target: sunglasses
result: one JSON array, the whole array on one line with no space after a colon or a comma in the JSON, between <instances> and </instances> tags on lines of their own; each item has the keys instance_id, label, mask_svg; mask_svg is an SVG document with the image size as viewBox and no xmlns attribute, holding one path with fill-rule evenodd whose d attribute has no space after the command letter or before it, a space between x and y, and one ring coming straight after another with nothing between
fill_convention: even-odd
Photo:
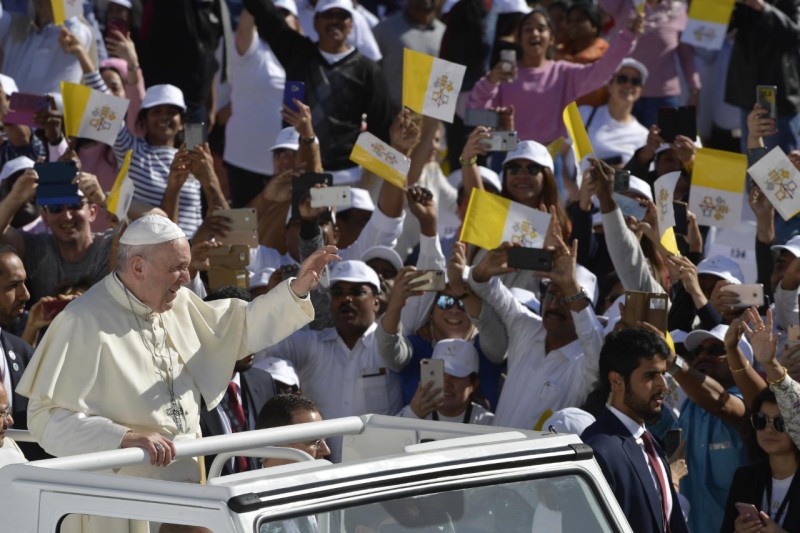
<instances>
[{"instance_id":1,"label":"sunglasses","mask_svg":"<svg viewBox=\"0 0 800 533\"><path fill-rule=\"evenodd\" d=\"M318 17L329 20L334 19L338 21L344 21L351 18L351 14L346 11L342 10L335 10L331 9L317 14Z\"/></svg>"},{"instance_id":2,"label":"sunglasses","mask_svg":"<svg viewBox=\"0 0 800 533\"><path fill-rule=\"evenodd\" d=\"M623 74L619 74L615 77L616 83L621 84L625 84L629 82L636 87L642 86L642 78L638 77L631 77L627 75Z\"/></svg>"},{"instance_id":3,"label":"sunglasses","mask_svg":"<svg viewBox=\"0 0 800 533\"><path fill-rule=\"evenodd\" d=\"M519 174L524 167L529 175L534 176L542 172L543 168L542 166L535 163L530 163L524 166L519 164L510 164L506 165L505 169L508 174L513 176Z\"/></svg>"},{"instance_id":4,"label":"sunglasses","mask_svg":"<svg viewBox=\"0 0 800 533\"><path fill-rule=\"evenodd\" d=\"M782 416L777 416L771 419L767 415L760 413L753 413L750 418L753 428L758 431L765 430L770 423L772 427L776 432L782 433L786 432L786 427Z\"/></svg>"},{"instance_id":5,"label":"sunglasses","mask_svg":"<svg viewBox=\"0 0 800 533\"><path fill-rule=\"evenodd\" d=\"M702 346L695 349L692 353L692 357L697 357L703 354L713 357L718 357L725 356L727 353L726 348L722 345L716 343L705 347Z\"/></svg>"},{"instance_id":6,"label":"sunglasses","mask_svg":"<svg viewBox=\"0 0 800 533\"><path fill-rule=\"evenodd\" d=\"M86 202L79 202L81 203L69 204L55 205L45 206L45 209L49 212L53 214L58 214L62 213L66 209L72 211L76 211L82 209L86 204Z\"/></svg>"},{"instance_id":7,"label":"sunglasses","mask_svg":"<svg viewBox=\"0 0 800 533\"><path fill-rule=\"evenodd\" d=\"M457 304L459 309L463 311L465 308L462 300L461 299L446 295L439 295L436 301L436 306L443 310L448 310L452 308Z\"/></svg>"}]
</instances>

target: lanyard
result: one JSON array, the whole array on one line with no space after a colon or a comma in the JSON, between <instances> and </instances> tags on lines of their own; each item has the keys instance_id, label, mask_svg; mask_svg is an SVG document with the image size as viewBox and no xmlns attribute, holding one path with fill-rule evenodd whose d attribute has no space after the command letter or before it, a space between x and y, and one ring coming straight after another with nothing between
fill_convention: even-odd
<instances>
[{"instance_id":1,"label":"lanyard","mask_svg":"<svg viewBox=\"0 0 800 533\"><path fill-rule=\"evenodd\" d=\"M463 419L463 423L467 424L470 423L471 416L472 410L472 402L470 402L467 407L465 411ZM432 416L432 420L437 421L439 420L437 411L433 411Z\"/></svg>"},{"instance_id":2,"label":"lanyard","mask_svg":"<svg viewBox=\"0 0 800 533\"><path fill-rule=\"evenodd\" d=\"M778 509L774 518L775 523L782 524L781 518L786 510L791 496L796 490L799 477L796 472L787 492L781 504ZM771 510L772 506L772 481L773 479L771 473L766 487L766 492L768 505L768 509Z\"/></svg>"}]
</instances>

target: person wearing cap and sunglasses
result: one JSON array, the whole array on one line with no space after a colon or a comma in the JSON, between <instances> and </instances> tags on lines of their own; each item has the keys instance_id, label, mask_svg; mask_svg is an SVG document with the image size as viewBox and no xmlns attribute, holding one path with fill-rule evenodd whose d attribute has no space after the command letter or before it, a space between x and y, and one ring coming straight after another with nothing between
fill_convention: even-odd
<instances>
[{"instance_id":1,"label":"person wearing cap and sunglasses","mask_svg":"<svg viewBox=\"0 0 800 533\"><path fill-rule=\"evenodd\" d=\"M735 473L729 491L720 533L755 531L787 532L800 531L800 477L797 473L800 462L800 449L794 444L789 436L774 393L765 388L755 399L751 408L750 423L758 448L755 454L758 458L758 462L740 467ZM759 512L756 518L741 513L737 508L740 503L753 505Z\"/></svg>"}]
</instances>

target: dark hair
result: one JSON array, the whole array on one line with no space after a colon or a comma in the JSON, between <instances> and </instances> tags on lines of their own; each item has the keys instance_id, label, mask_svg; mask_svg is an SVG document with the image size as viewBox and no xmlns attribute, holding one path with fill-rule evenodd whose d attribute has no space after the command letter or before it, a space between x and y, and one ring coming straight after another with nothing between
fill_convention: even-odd
<instances>
[{"instance_id":1,"label":"dark hair","mask_svg":"<svg viewBox=\"0 0 800 533\"><path fill-rule=\"evenodd\" d=\"M147 114L147 112L157 106L139 109L136 119L136 124L144 134L144 139L147 143L147 134L144 126ZM175 136L174 145L175 148L179 148L184 142L184 130L180 130ZM186 124L186 111L177 106L170 104L166 104L179 109L181 119L182 123Z\"/></svg>"},{"instance_id":2,"label":"dark hair","mask_svg":"<svg viewBox=\"0 0 800 533\"><path fill-rule=\"evenodd\" d=\"M250 302L253 298L249 291L240 287L231 285L232 286L224 286L209 292L205 298L204 301L208 302L223 299L231 299L233 298L243 300L246 302Z\"/></svg>"},{"instance_id":3,"label":"dark hair","mask_svg":"<svg viewBox=\"0 0 800 533\"><path fill-rule=\"evenodd\" d=\"M256 422L256 429L263 429L286 426L292 424L293 414L298 411L311 412L320 412L315 402L305 397L293 394L278 394L266 402L259 413Z\"/></svg>"},{"instance_id":4,"label":"dark hair","mask_svg":"<svg viewBox=\"0 0 800 533\"><path fill-rule=\"evenodd\" d=\"M743 440L748 451L751 462L768 461L768 454L758 445L757 434L748 417L743 433ZM753 400L749 413L758 413L761 409L764 403L768 403L778 405L775 393L769 388L764 388ZM792 438L792 441L795 455L800 462L800 451ZM786 417L783 422L786 423Z\"/></svg>"},{"instance_id":5,"label":"dark hair","mask_svg":"<svg viewBox=\"0 0 800 533\"><path fill-rule=\"evenodd\" d=\"M579 11L583 13L586 18L588 18L595 30L595 37L599 36L602 28L602 18L598 6L593 3L584 1L580 1L571 5L567 10L567 18L572 11Z\"/></svg>"},{"instance_id":6,"label":"dark hair","mask_svg":"<svg viewBox=\"0 0 800 533\"><path fill-rule=\"evenodd\" d=\"M13 254L19 256L17 250L14 246L7 244L0 244L0 255Z\"/></svg>"},{"instance_id":7,"label":"dark hair","mask_svg":"<svg viewBox=\"0 0 800 533\"><path fill-rule=\"evenodd\" d=\"M554 206L556 210L556 214L562 229L562 237L565 242L570 242L569 239L571 231L571 222L569 217L563 207L559 197L558 186L554 175L550 168L540 165L543 177L542 188L539 199L539 203L544 205L548 208ZM508 193L506 184L507 178L505 168L503 168L500 196L515 201ZM532 205L533 209L538 209L540 205ZM537 161L533 163L539 164Z\"/></svg>"},{"instance_id":8,"label":"dark hair","mask_svg":"<svg viewBox=\"0 0 800 533\"><path fill-rule=\"evenodd\" d=\"M527 14L520 20L517 35L517 42L522 42L522 30L524 25L527 20L537 14L541 15L544 19L551 33L551 44L546 53L546 58L551 59L553 55L556 35L556 29L548 11L540 7L537 7ZM524 56L524 49L523 54Z\"/></svg>"},{"instance_id":9,"label":"dark hair","mask_svg":"<svg viewBox=\"0 0 800 533\"><path fill-rule=\"evenodd\" d=\"M609 334L606 338L599 357L599 366L601 385L606 397L610 394L611 387L608 375L611 371L619 373L628 385L630 376L640 365L642 359L653 360L656 356L666 360L670 354L670 349L664 340L656 334L646 330L638 329L623 329Z\"/></svg>"}]
</instances>

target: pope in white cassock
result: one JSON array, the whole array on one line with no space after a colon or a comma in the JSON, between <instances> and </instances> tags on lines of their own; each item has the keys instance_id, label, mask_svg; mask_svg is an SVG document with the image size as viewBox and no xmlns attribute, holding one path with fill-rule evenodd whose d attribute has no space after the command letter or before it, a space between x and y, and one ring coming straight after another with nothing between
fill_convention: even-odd
<instances>
[{"instance_id":1,"label":"pope in white cassock","mask_svg":"<svg viewBox=\"0 0 800 533\"><path fill-rule=\"evenodd\" d=\"M181 229L165 217L152 214L132 222L120 239L117 269L58 314L41 341L16 390L29 398L28 425L31 433L48 453L61 456L136 446L149 452L152 464L121 468L118 474L191 482L200 481L198 463L190 458L174 461L174 440L200 437L199 408L202 395L209 409L214 409L226 390L236 361L274 344L313 320L314 310L308 295L326 264L337 259L335 246L320 249L304 262L297 277L287 281L249 303L235 299L204 302L183 285L189 282L190 246Z\"/></svg>"}]
</instances>

